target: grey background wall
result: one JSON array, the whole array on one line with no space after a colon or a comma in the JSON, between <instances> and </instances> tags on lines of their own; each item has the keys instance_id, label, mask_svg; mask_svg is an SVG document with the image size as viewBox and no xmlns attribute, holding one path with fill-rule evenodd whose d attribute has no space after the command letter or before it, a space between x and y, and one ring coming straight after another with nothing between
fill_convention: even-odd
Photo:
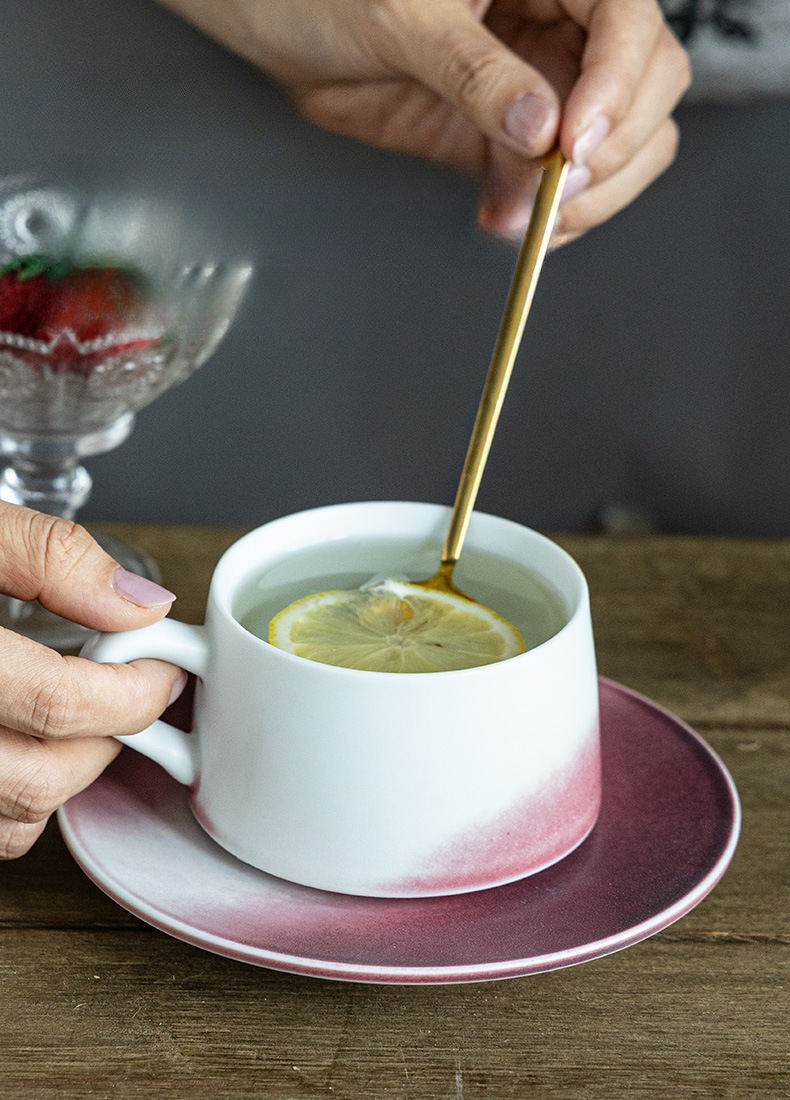
<instances>
[{"instance_id":1,"label":"grey background wall","mask_svg":"<svg viewBox=\"0 0 790 1100\"><path fill-rule=\"evenodd\" d=\"M173 192L184 202L213 209L257 264L255 280L236 324L215 356L193 377L140 414L135 433L120 449L90 462L96 489L83 517L255 524L296 509L343 500L378 498L451 500L514 261L514 251L474 228L475 186L455 176L320 132L299 119L266 78L148 0L2 0L0 7L0 173L94 174ZM664 531L785 534L790 528L789 224L786 212L790 175L790 102L778 100L741 106L683 106L678 115L684 139L677 164L635 204L605 226L548 259L481 493L480 507L546 529L588 529L609 502L642 506Z\"/></svg>"}]
</instances>

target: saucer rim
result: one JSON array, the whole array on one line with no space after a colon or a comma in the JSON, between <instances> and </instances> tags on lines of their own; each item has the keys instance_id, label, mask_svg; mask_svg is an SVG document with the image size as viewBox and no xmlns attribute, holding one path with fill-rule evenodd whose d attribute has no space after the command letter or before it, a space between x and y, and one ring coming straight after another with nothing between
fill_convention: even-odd
<instances>
[{"instance_id":1,"label":"saucer rim","mask_svg":"<svg viewBox=\"0 0 790 1100\"><path fill-rule=\"evenodd\" d=\"M646 696L605 677L599 677L599 682L661 714L685 735L695 742L714 767L729 798L730 827L728 836L719 856L693 888L672 904L643 921L604 938L545 954L491 962L433 966L383 965L372 963L359 964L290 954L243 944L211 932L199 932L178 917L168 916L165 921L156 907L109 884L106 875L78 838L70 823L68 804L64 804L57 812L59 827L70 853L87 877L109 897L124 909L158 930L201 949L237 961L281 972L341 981L376 984L437 984L479 982L531 975L568 967L601 958L639 943L681 919L711 892L727 870L738 844L742 821L741 803L734 780L718 753L693 729L675 714ZM425 904L426 898L398 899L401 904ZM511 883L489 888L496 891Z\"/></svg>"}]
</instances>

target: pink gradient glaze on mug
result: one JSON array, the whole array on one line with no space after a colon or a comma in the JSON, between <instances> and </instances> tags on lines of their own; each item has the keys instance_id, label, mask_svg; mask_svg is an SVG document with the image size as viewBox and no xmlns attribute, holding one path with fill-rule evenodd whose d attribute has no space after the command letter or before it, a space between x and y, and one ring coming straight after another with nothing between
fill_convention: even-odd
<instances>
[{"instance_id":1,"label":"pink gradient glaze on mug","mask_svg":"<svg viewBox=\"0 0 790 1100\"><path fill-rule=\"evenodd\" d=\"M167 620L137 631L99 637L83 653L101 662L157 657L180 665L199 676L192 735L161 722L123 741L159 763L189 789L190 807L205 830L229 852L255 867L289 881L329 891L377 897L423 897L468 892L513 881L546 868L579 847L594 826L602 799L597 679L586 581L575 562L550 539L510 521L475 512L465 547L538 574L557 594L565 609L564 625L543 643L507 661L455 672L418 674L371 673L321 664L283 652L244 629L237 617L240 594L271 565L306 553L315 568L328 547L340 547L350 569L365 571L365 541L372 535L398 537L436 561L450 511L428 504L372 502L317 509L276 520L240 539L220 560L212 580L205 626L193 627Z\"/></svg>"},{"instance_id":2,"label":"pink gradient glaze on mug","mask_svg":"<svg viewBox=\"0 0 790 1100\"><path fill-rule=\"evenodd\" d=\"M424 867L413 877L397 882L381 883L380 892L386 896L419 896L462 893L487 887L493 879L501 885L524 877L524 866L530 867L530 875L546 869L565 857L587 838L598 818L601 802L601 758L599 725L596 721L582 753L548 781L537 795L525 794L495 819L469 829L426 859Z\"/></svg>"}]
</instances>

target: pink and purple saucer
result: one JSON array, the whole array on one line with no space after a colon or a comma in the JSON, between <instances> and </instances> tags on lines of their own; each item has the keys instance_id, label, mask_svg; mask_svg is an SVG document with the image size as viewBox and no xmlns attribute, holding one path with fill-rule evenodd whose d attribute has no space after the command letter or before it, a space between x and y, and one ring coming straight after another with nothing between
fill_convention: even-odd
<instances>
[{"instance_id":1,"label":"pink and purple saucer","mask_svg":"<svg viewBox=\"0 0 790 1100\"><path fill-rule=\"evenodd\" d=\"M155 927L193 945L239 961L292 973L362 982L404 984L474 982L538 973L589 961L638 943L684 916L712 890L730 863L740 832L740 806L735 784L720 759L692 729L651 701L613 682L600 680L604 791L601 817L588 839L567 858L539 874L497 888L447 897L400 900L354 897L301 887L257 871L226 853L199 828L188 807L185 790L150 760L126 748L98 780L60 809L58 821L68 846L85 873L121 906Z\"/></svg>"}]
</instances>

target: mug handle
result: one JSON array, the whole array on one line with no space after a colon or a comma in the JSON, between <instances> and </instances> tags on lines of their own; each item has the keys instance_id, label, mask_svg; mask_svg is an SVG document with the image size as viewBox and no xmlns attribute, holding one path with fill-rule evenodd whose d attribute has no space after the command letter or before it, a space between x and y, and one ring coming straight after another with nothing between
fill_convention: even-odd
<instances>
[{"instance_id":1,"label":"mug handle","mask_svg":"<svg viewBox=\"0 0 790 1100\"><path fill-rule=\"evenodd\" d=\"M132 631L97 634L83 646L79 656L101 663L126 662L142 658L159 658L170 662L202 677L207 662L208 648L206 628L164 619L152 625ZM121 735L115 738L158 763L177 781L188 786L196 780L198 773L196 738L161 720L157 720L141 732L131 735Z\"/></svg>"}]
</instances>

